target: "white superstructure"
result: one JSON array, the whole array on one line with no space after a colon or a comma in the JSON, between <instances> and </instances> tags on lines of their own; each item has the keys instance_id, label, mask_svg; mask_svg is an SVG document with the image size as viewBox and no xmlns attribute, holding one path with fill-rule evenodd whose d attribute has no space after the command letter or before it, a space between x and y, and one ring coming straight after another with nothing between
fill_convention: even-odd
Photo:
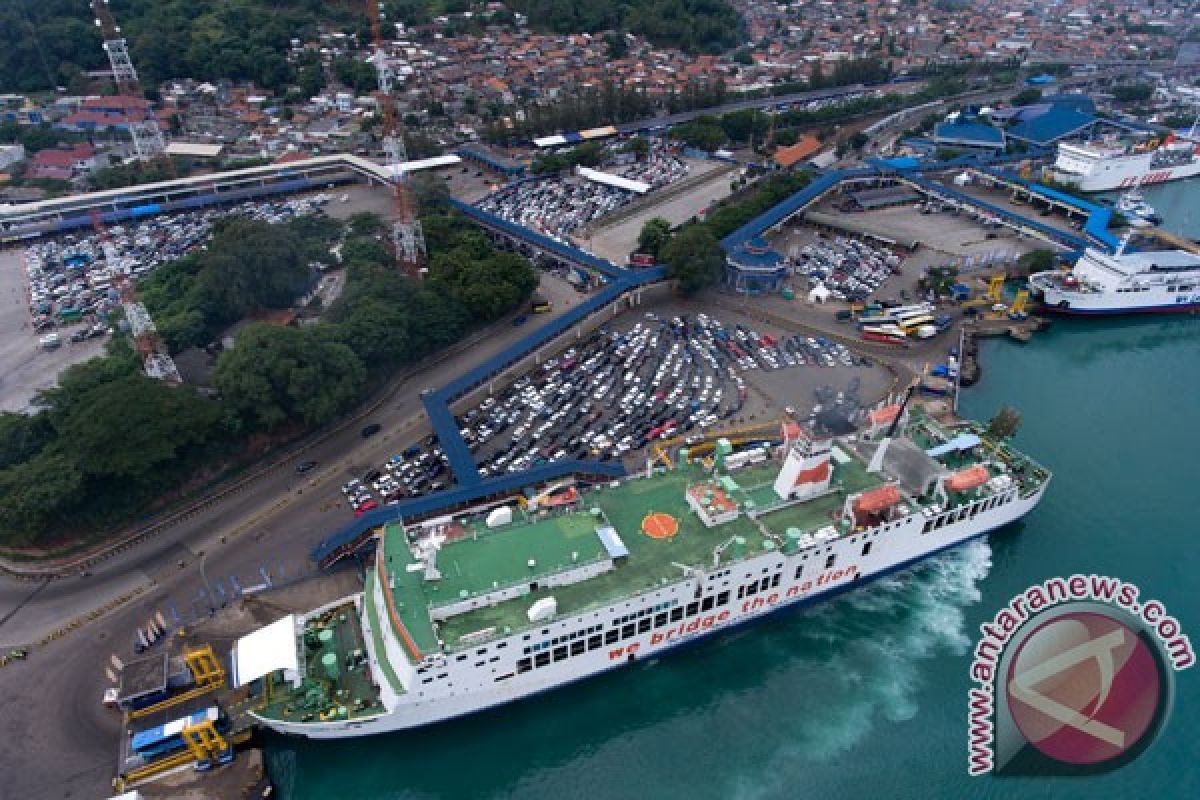
<instances>
[{"instance_id":1,"label":"white superstructure","mask_svg":"<svg viewBox=\"0 0 1200 800\"><path fill-rule=\"evenodd\" d=\"M1057 150L1057 157L1052 169L1056 180L1076 186L1083 191L1097 192L1166 182L1200 175L1200 144L1185 140L1176 140L1155 149L1138 152L1122 148L1094 144L1060 143Z\"/></svg>"},{"instance_id":2,"label":"white superstructure","mask_svg":"<svg viewBox=\"0 0 1200 800\"><path fill-rule=\"evenodd\" d=\"M1041 297L1048 310L1073 314L1107 314L1192 311L1200 309L1200 257L1183 250L1125 253L1122 249L1111 255L1089 248L1070 271L1050 271L1030 275L1030 285Z\"/></svg>"}]
</instances>

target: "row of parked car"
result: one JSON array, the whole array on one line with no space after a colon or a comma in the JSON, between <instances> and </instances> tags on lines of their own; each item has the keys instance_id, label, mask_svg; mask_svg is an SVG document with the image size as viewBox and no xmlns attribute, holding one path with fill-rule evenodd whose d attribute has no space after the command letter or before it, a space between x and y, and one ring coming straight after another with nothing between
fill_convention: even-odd
<instances>
[{"instance_id":1,"label":"row of parked car","mask_svg":"<svg viewBox=\"0 0 1200 800\"><path fill-rule=\"evenodd\" d=\"M235 214L274 223L278 223L312 213L330 199L326 194L258 202L250 201L225 209L210 209L150 217L128 225L112 226L102 234L98 231L66 235L33 243L25 252L30 311L35 331L44 331L59 325L75 323L94 316L102 318L119 303L117 284L128 275L136 281L162 264L175 260L201 246L207 241L217 220Z\"/></svg>"},{"instance_id":2,"label":"row of parked car","mask_svg":"<svg viewBox=\"0 0 1200 800\"><path fill-rule=\"evenodd\" d=\"M405 498L423 495L445 489L452 480L448 462L434 435L430 435L418 443L392 456L378 468L373 468L361 477L350 480L342 486L342 493L357 516L377 508L381 504L394 504ZM377 424L363 429L363 436L372 435L379 430ZM375 431L367 433L374 426Z\"/></svg>"},{"instance_id":3,"label":"row of parked car","mask_svg":"<svg viewBox=\"0 0 1200 800\"><path fill-rule=\"evenodd\" d=\"M796 274L806 276L812 286L824 286L835 300L854 302L866 301L890 276L901 273L903 260L898 254L884 247L851 237L837 236L832 238L821 237L802 247L792 254Z\"/></svg>"}]
</instances>

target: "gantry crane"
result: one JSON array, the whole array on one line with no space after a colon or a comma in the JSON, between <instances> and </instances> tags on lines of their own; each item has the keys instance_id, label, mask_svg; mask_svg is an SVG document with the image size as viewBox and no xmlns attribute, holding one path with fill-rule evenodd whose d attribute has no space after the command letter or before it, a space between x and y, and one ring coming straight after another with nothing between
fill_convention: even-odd
<instances>
[{"instance_id":1,"label":"gantry crane","mask_svg":"<svg viewBox=\"0 0 1200 800\"><path fill-rule=\"evenodd\" d=\"M110 0L90 0L96 26L101 29L103 36L103 47L111 64L113 76L120 94L141 99L145 97L135 68L129 54L127 44L108 7ZM165 138L156 118L151 114L139 119L139 113L130 114L128 125L137 158L142 160L151 159L164 154L166 147Z\"/></svg>"},{"instance_id":2,"label":"gantry crane","mask_svg":"<svg viewBox=\"0 0 1200 800\"><path fill-rule=\"evenodd\" d=\"M416 204L403 167L407 160L402 127L396 111L392 94L396 81L396 74L387 56L382 29L384 15L382 0L366 0L373 40L373 51L370 59L376 71L378 86L376 96L383 122L383 145L395 203L392 241L398 264L405 273L414 278L421 276L426 249L422 227L416 212Z\"/></svg>"}]
</instances>

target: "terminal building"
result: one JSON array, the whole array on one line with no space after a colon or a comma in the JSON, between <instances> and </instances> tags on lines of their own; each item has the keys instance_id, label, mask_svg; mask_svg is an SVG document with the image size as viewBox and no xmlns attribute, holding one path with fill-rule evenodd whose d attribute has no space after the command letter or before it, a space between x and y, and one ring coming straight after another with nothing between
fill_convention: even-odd
<instances>
[{"instance_id":1,"label":"terminal building","mask_svg":"<svg viewBox=\"0 0 1200 800\"><path fill-rule=\"evenodd\" d=\"M741 293L757 294L781 291L791 272L790 266L782 254L772 249L767 241L760 236L747 240L739 246L727 251L723 283L727 287Z\"/></svg>"}]
</instances>

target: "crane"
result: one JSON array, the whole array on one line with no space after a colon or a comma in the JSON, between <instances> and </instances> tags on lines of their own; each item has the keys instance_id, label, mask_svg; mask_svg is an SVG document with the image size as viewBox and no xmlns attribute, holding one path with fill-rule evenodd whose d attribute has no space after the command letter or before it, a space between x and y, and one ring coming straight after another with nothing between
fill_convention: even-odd
<instances>
[{"instance_id":1,"label":"crane","mask_svg":"<svg viewBox=\"0 0 1200 800\"><path fill-rule=\"evenodd\" d=\"M122 95L140 98L145 97L135 68L128 51L127 43L108 8L109 0L90 0L96 26L101 29L103 36L103 47L109 59L118 91ZM163 154L166 148L165 138L156 118L152 115L136 120L137 112L130 116L128 126L137 158L142 160L154 158Z\"/></svg>"},{"instance_id":2,"label":"crane","mask_svg":"<svg viewBox=\"0 0 1200 800\"><path fill-rule=\"evenodd\" d=\"M159 334L148 310L137 298L137 291L127 265L121 263L121 258L104 224L100 210L95 208L88 212L93 226L101 243L107 269L113 273L127 322L134 340L135 348L142 360L145 373L152 378L175 384L182 383L182 379Z\"/></svg>"},{"instance_id":3,"label":"crane","mask_svg":"<svg viewBox=\"0 0 1200 800\"><path fill-rule=\"evenodd\" d=\"M420 276L426 252L425 240L420 221L417 217L414 197L403 170L403 165L407 160L402 129L392 97L396 76L386 52L382 30L383 11L382 0L366 0L373 41L373 50L370 59L376 71L378 86L376 97L383 119L383 145L395 203L392 241L398 264L405 273L414 278Z\"/></svg>"}]
</instances>

